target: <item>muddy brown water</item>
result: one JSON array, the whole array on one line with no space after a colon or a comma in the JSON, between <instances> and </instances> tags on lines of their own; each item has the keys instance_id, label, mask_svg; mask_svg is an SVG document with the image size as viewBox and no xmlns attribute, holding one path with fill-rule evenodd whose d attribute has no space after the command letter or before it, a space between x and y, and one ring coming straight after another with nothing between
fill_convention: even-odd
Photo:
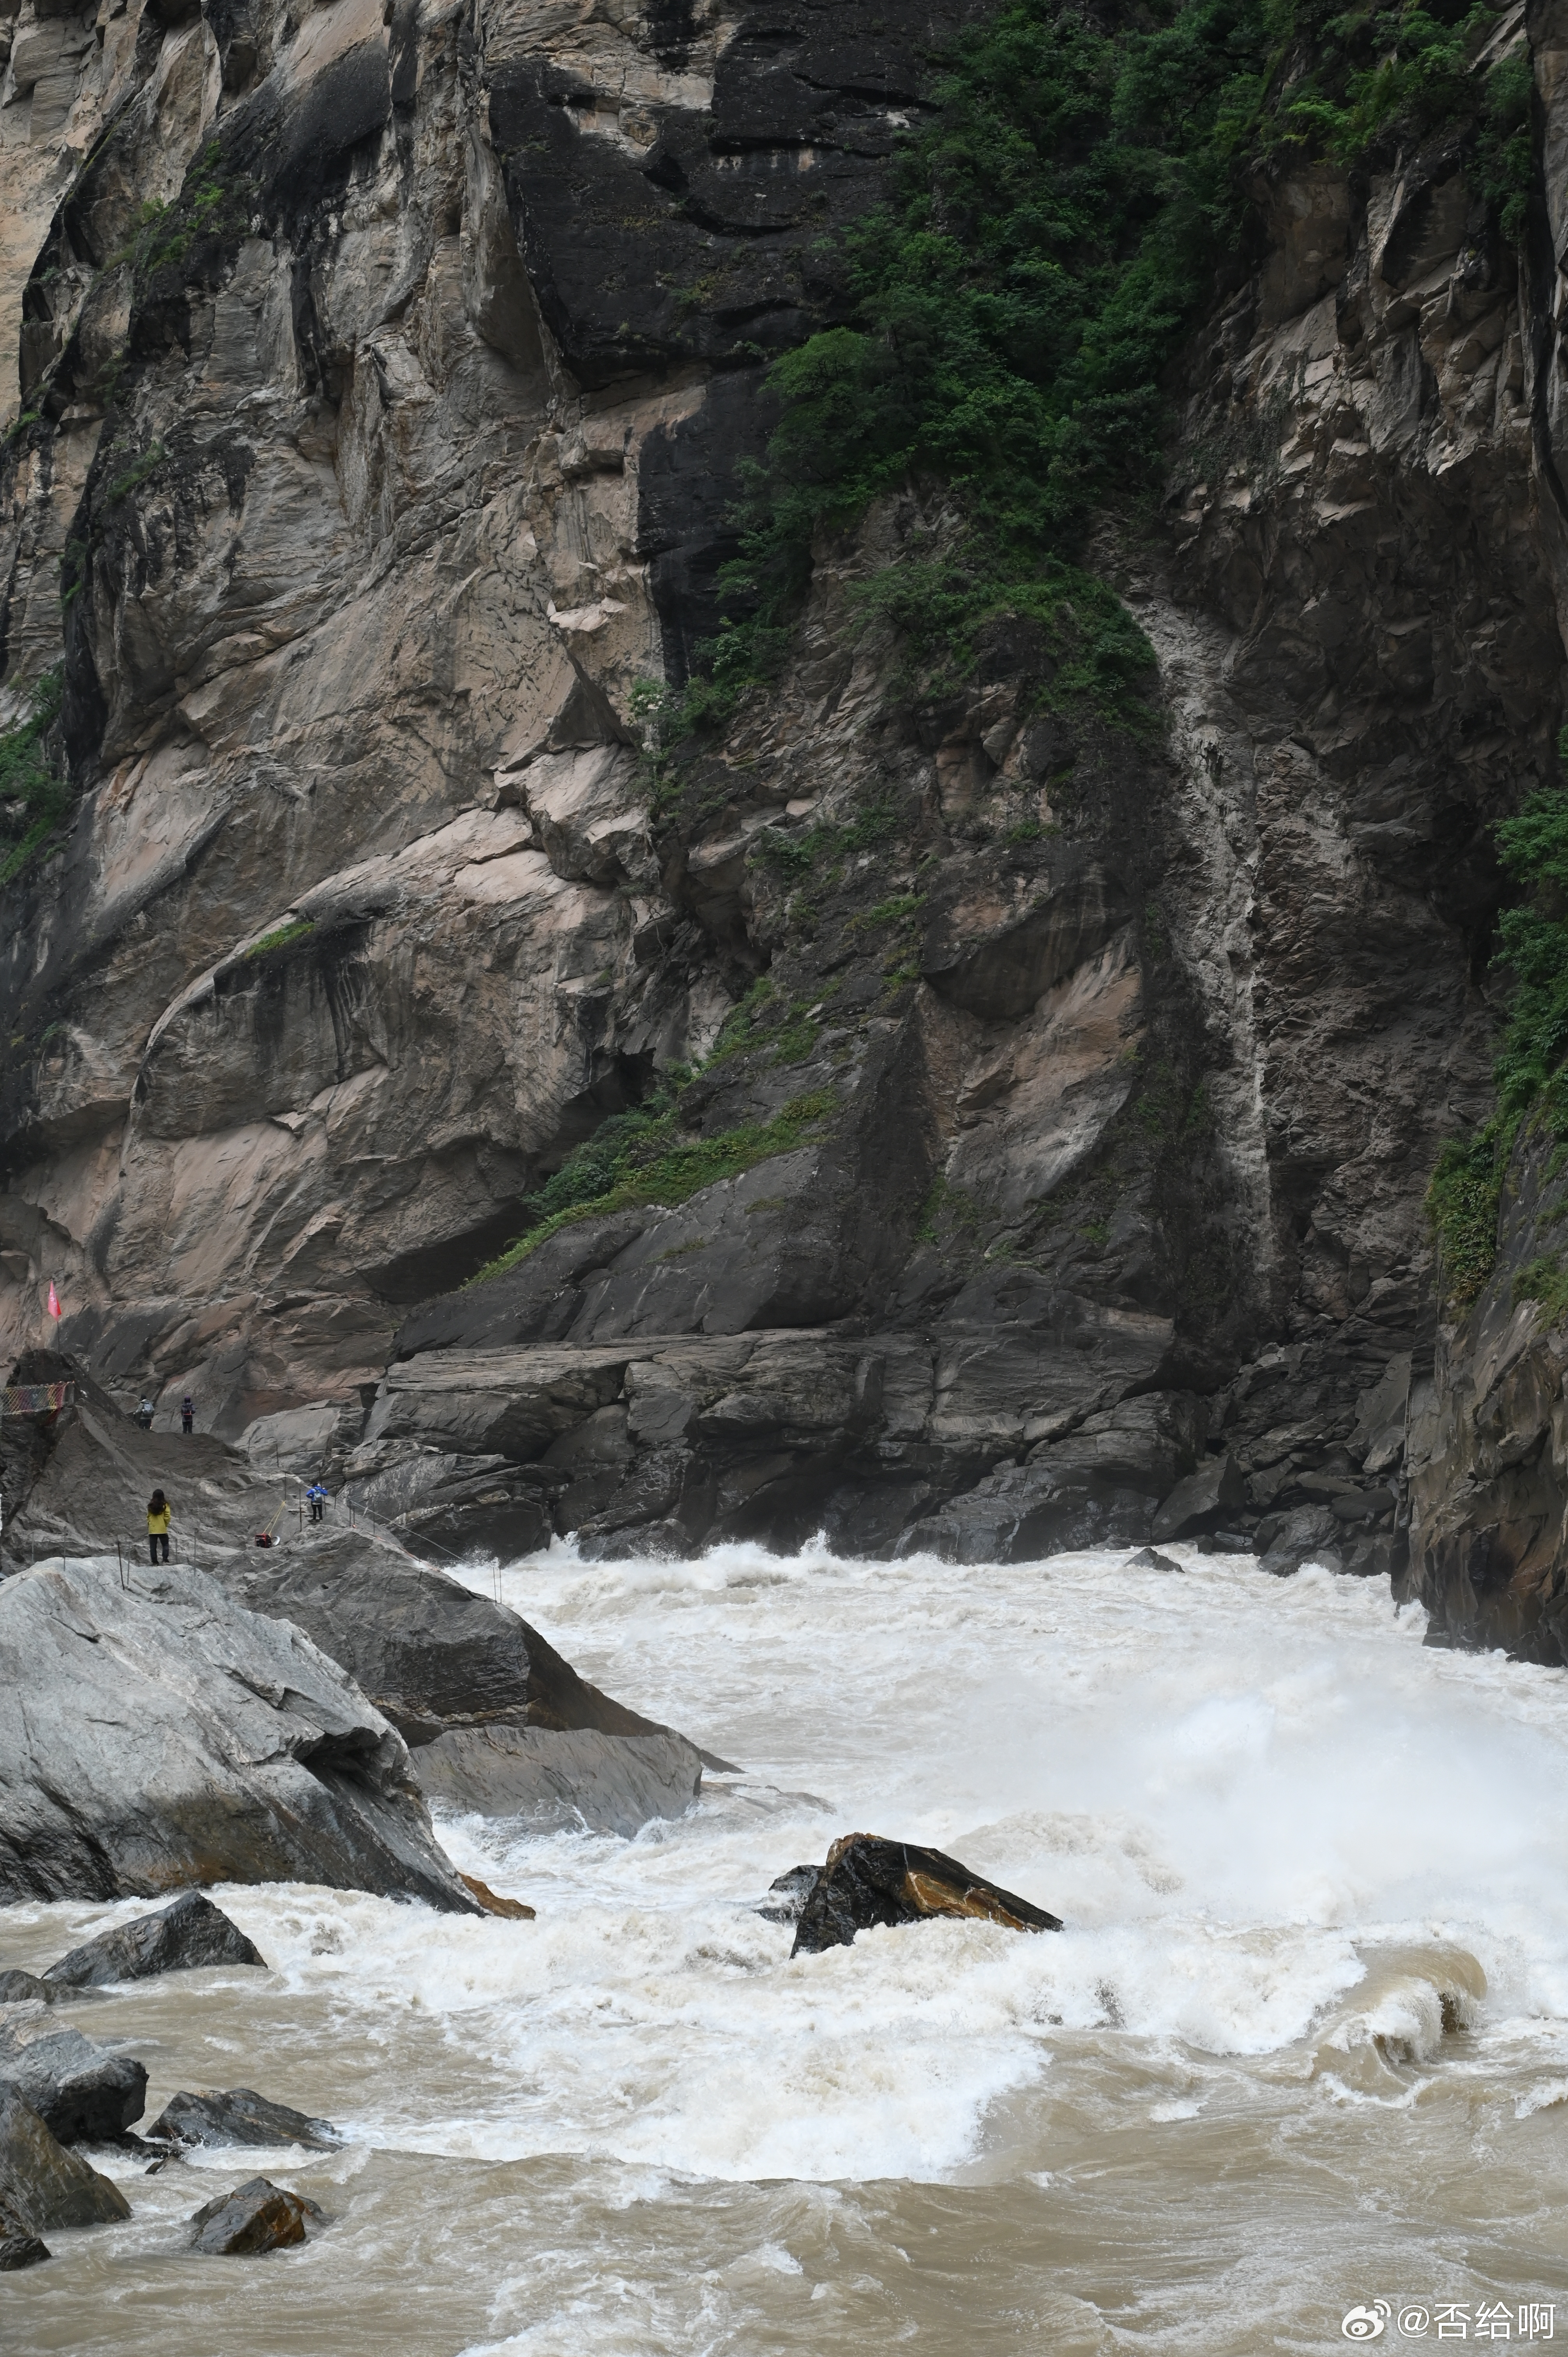
<instances>
[{"instance_id":1,"label":"muddy brown water","mask_svg":"<svg viewBox=\"0 0 1568 2357\"><path fill-rule=\"evenodd\" d=\"M449 1919L360 1896L298 1888L216 1892L272 1966L170 1976L73 2009L68 2018L147 2061L150 2115L178 2087L249 2085L343 2126L341 2153L209 2153L146 2176L134 2158L100 2153L134 2208L124 2226L52 2234L53 2262L0 2282L0 2349L156 2357L457 2357L457 2352L974 2352L1430 2348L1568 2338L1568 1675L1422 1648L1422 1620L1369 1585L1190 1556L1180 1577L1092 1554L1015 1568L850 1565L733 1548L693 1564L581 1566L565 1549L506 1570L504 1589L589 1676L746 1766L687 1819L628 1841L449 1817L442 1830L460 1865L539 1908L536 1923ZM1059 1937L948 1922L863 1935L853 1949L789 1962L790 1932L752 1912L771 1878L854 1826L937 1843L1068 1919ZM181 2247L184 2220L215 2191L260 2169L314 2196L331 2222L307 2249L252 2262L200 2259ZM130 1908L22 1907L0 1910L0 1961L35 1968Z\"/></svg>"}]
</instances>

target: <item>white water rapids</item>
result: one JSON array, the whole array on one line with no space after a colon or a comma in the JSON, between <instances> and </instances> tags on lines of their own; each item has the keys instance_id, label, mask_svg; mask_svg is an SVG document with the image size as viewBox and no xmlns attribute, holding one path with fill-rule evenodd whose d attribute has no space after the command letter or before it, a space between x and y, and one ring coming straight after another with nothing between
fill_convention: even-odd
<instances>
[{"instance_id":1,"label":"white water rapids","mask_svg":"<svg viewBox=\"0 0 1568 2357\"><path fill-rule=\"evenodd\" d=\"M91 2036L124 2040L150 2069L149 2119L177 2087L242 2085L339 2123L351 2140L340 2155L212 2153L144 2177L135 2159L96 2154L134 2205L128 2224L48 2236L57 2256L0 2287L0 2348L185 2357L774 2357L774 2352L1239 2352L1339 2348L1345 2311L1382 2298L1381 2347L1436 2347L1441 2306L1477 2331L1477 2312L1541 2303L1568 2337L1568 1674L1423 1649L1423 1614L1396 1614L1382 1586L1186 1553L1183 1577L1092 1553L1010 1568L867 1564L730 1546L695 1563L582 1566L566 1547L510 1567L502 1591L587 1676L746 1770L708 1783L693 1814L628 1841L446 1817L440 1829L459 1865L538 1908L536 1923L467 1920L311 1888L215 1891L274 1968L171 1975L70 2015ZM862 1933L853 1948L789 1961L792 1932L752 1912L772 1878L852 1828L930 1842L1067 1919L1062 1934L1032 1937L967 1921ZM315 2196L334 2222L306 2250L248 2263L184 2253L180 2222L213 2192L261 2169ZM38 1968L81 1937L142 1907L0 1910L0 1963Z\"/></svg>"}]
</instances>

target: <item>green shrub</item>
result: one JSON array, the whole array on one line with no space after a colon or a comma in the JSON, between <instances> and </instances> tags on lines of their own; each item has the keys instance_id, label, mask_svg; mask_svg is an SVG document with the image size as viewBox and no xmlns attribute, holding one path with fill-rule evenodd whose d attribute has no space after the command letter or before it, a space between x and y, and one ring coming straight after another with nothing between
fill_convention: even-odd
<instances>
[{"instance_id":1,"label":"green shrub","mask_svg":"<svg viewBox=\"0 0 1568 2357\"><path fill-rule=\"evenodd\" d=\"M1496 964L1509 971L1511 985L1501 1045L1494 1068L1498 1106L1493 1118L1467 1140L1449 1141L1439 1157L1426 1200L1444 1296L1456 1308L1466 1307L1483 1287L1494 1264L1503 1182L1520 1128L1527 1123L1546 1127L1558 1140L1568 1140L1568 785L1560 782L1531 794L1517 816L1498 823L1496 834L1501 866L1526 889L1526 899L1501 917Z\"/></svg>"},{"instance_id":2,"label":"green shrub","mask_svg":"<svg viewBox=\"0 0 1568 2357\"><path fill-rule=\"evenodd\" d=\"M312 934L315 930L314 919L303 918L285 922L251 945L242 954L245 962L253 962L277 951L290 947Z\"/></svg>"},{"instance_id":3,"label":"green shrub","mask_svg":"<svg viewBox=\"0 0 1568 2357\"><path fill-rule=\"evenodd\" d=\"M15 810L0 809L0 887L9 883L56 832L70 807L70 790L47 743L63 702L63 666L56 666L40 678L34 689L26 717L0 734L0 805L18 805Z\"/></svg>"},{"instance_id":4,"label":"green shrub","mask_svg":"<svg viewBox=\"0 0 1568 2357\"><path fill-rule=\"evenodd\" d=\"M708 1186L738 1176L760 1161L788 1152L821 1135L837 1107L831 1089L796 1097L768 1122L746 1124L706 1138L683 1130L678 1102L663 1095L635 1110L608 1119L527 1202L534 1223L470 1282L481 1283L515 1266L565 1225L644 1204L673 1208Z\"/></svg>"}]
</instances>

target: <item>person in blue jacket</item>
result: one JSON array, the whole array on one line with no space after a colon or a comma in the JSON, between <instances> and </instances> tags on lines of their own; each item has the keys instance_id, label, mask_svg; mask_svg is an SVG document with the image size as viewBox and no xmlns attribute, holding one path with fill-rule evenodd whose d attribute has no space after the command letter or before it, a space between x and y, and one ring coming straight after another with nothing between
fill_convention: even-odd
<instances>
[{"instance_id":1,"label":"person in blue jacket","mask_svg":"<svg viewBox=\"0 0 1568 2357\"><path fill-rule=\"evenodd\" d=\"M306 1496L310 1508L310 1518L313 1523L324 1520L324 1510L328 1492L325 1483L317 1481L307 1490Z\"/></svg>"}]
</instances>

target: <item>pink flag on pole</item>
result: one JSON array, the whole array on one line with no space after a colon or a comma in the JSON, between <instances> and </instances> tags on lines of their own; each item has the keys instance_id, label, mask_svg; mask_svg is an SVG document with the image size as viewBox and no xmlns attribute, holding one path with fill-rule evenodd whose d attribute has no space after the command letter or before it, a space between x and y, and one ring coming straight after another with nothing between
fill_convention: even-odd
<instances>
[{"instance_id":1,"label":"pink flag on pole","mask_svg":"<svg viewBox=\"0 0 1568 2357\"><path fill-rule=\"evenodd\" d=\"M61 1309L55 1284L51 1278L48 1286L48 1315L58 1320L61 1315Z\"/></svg>"}]
</instances>

